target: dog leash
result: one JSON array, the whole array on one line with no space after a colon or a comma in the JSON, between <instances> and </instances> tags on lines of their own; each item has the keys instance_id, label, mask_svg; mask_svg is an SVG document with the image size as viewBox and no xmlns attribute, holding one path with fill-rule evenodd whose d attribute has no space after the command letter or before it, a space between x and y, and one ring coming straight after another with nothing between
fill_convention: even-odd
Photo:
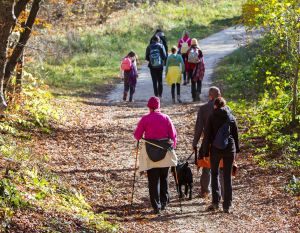
<instances>
[{"instance_id":1,"label":"dog leash","mask_svg":"<svg viewBox=\"0 0 300 233\"><path fill-rule=\"evenodd\" d=\"M190 159L195 152L194 150L186 160L187 161Z\"/></svg>"}]
</instances>

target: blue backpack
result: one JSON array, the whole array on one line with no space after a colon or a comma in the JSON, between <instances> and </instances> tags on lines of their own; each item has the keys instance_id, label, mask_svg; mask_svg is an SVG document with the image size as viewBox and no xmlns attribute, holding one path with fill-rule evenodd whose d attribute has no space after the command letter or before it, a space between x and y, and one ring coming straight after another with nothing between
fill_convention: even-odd
<instances>
[{"instance_id":1,"label":"blue backpack","mask_svg":"<svg viewBox=\"0 0 300 233\"><path fill-rule=\"evenodd\" d=\"M154 47L150 48L150 53L149 57L150 59L150 63L153 68L158 68L163 66L163 59L162 61L160 50L158 46L152 46Z\"/></svg>"},{"instance_id":2,"label":"blue backpack","mask_svg":"<svg viewBox=\"0 0 300 233\"><path fill-rule=\"evenodd\" d=\"M228 120L219 128L212 144L215 148L223 150L227 148L230 134L230 119L226 119Z\"/></svg>"}]
</instances>

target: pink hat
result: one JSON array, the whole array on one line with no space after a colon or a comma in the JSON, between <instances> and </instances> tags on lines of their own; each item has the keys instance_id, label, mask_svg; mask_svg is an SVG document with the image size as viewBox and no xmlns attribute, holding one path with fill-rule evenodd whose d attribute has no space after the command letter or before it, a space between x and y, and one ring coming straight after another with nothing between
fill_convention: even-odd
<instances>
[{"instance_id":1,"label":"pink hat","mask_svg":"<svg viewBox=\"0 0 300 233\"><path fill-rule=\"evenodd\" d=\"M159 109L160 107L160 99L157 97L153 97L155 96L149 98L147 106L151 109Z\"/></svg>"}]
</instances>

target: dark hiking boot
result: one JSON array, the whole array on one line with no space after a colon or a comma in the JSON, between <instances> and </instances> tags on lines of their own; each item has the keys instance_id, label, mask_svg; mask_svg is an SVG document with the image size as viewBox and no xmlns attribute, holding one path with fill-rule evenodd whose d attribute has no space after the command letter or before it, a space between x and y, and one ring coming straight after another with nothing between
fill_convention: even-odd
<instances>
[{"instance_id":1,"label":"dark hiking boot","mask_svg":"<svg viewBox=\"0 0 300 233\"><path fill-rule=\"evenodd\" d=\"M187 81L184 81L183 84L185 87L187 85Z\"/></svg>"},{"instance_id":2,"label":"dark hiking boot","mask_svg":"<svg viewBox=\"0 0 300 233\"><path fill-rule=\"evenodd\" d=\"M162 214L160 213L160 209L154 209L153 212L153 214L158 215Z\"/></svg>"},{"instance_id":3,"label":"dark hiking boot","mask_svg":"<svg viewBox=\"0 0 300 233\"><path fill-rule=\"evenodd\" d=\"M207 207L206 211L217 211L219 209L219 205L217 204L211 204L211 205Z\"/></svg>"},{"instance_id":4,"label":"dark hiking boot","mask_svg":"<svg viewBox=\"0 0 300 233\"><path fill-rule=\"evenodd\" d=\"M200 101L200 98L201 92L197 92L195 96L196 101Z\"/></svg>"},{"instance_id":5,"label":"dark hiking boot","mask_svg":"<svg viewBox=\"0 0 300 233\"><path fill-rule=\"evenodd\" d=\"M209 192L201 192L200 194L200 198L205 198L203 199L208 198L209 194Z\"/></svg>"},{"instance_id":6,"label":"dark hiking boot","mask_svg":"<svg viewBox=\"0 0 300 233\"><path fill-rule=\"evenodd\" d=\"M181 95L177 95L177 99L178 103L182 103L180 96Z\"/></svg>"},{"instance_id":7,"label":"dark hiking boot","mask_svg":"<svg viewBox=\"0 0 300 233\"><path fill-rule=\"evenodd\" d=\"M123 101L126 101L127 97L127 93L125 91L123 94Z\"/></svg>"},{"instance_id":8,"label":"dark hiking boot","mask_svg":"<svg viewBox=\"0 0 300 233\"><path fill-rule=\"evenodd\" d=\"M129 102L133 102L133 96L130 96L129 98Z\"/></svg>"},{"instance_id":9,"label":"dark hiking boot","mask_svg":"<svg viewBox=\"0 0 300 233\"><path fill-rule=\"evenodd\" d=\"M230 213L229 208L223 208L223 212L229 214Z\"/></svg>"}]
</instances>

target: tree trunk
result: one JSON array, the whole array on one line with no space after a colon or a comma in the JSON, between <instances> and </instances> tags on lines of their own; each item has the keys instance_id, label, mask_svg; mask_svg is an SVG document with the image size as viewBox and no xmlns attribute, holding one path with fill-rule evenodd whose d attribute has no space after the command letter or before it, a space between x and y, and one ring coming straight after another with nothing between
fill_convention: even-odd
<instances>
[{"instance_id":1,"label":"tree trunk","mask_svg":"<svg viewBox=\"0 0 300 233\"><path fill-rule=\"evenodd\" d=\"M17 63L16 68L16 87L15 89L16 93L20 93L22 90L22 81L23 75L24 59L24 54L23 52Z\"/></svg>"},{"instance_id":2,"label":"tree trunk","mask_svg":"<svg viewBox=\"0 0 300 233\"><path fill-rule=\"evenodd\" d=\"M0 7L0 112L2 112L7 106L4 95L4 90L3 86L4 82L4 77L5 69L7 62L7 57L8 39L12 31L12 28L15 23L15 20L13 12L14 1L10 0L1 0Z\"/></svg>"},{"instance_id":3,"label":"tree trunk","mask_svg":"<svg viewBox=\"0 0 300 233\"><path fill-rule=\"evenodd\" d=\"M4 89L5 90L9 82L11 76L17 64L17 63L23 52L24 48L28 41L30 37L34 23L40 8L40 4L41 0L34 0L32 4L32 6L29 15L25 24L25 28L23 32L21 33L20 38L18 43L14 49L12 54L5 68L4 81L3 87Z\"/></svg>"},{"instance_id":4,"label":"tree trunk","mask_svg":"<svg viewBox=\"0 0 300 233\"><path fill-rule=\"evenodd\" d=\"M298 97L298 83L299 79L300 65L300 29L298 32L298 48L297 61L295 75L293 82L293 96L292 113L292 123L298 123L300 122L296 120L297 113ZM299 17L299 21L300 23L300 19Z\"/></svg>"}]
</instances>

